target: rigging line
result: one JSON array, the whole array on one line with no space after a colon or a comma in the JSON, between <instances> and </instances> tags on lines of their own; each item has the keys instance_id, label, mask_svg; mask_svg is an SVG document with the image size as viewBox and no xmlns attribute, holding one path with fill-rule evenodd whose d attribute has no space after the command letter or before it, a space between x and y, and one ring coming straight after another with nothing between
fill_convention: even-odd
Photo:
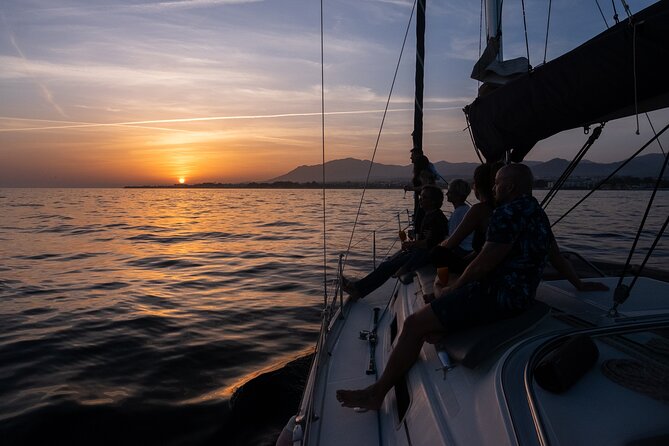
<instances>
[{"instance_id":1,"label":"rigging line","mask_svg":"<svg viewBox=\"0 0 669 446\"><path fill-rule=\"evenodd\" d=\"M504 0L501 0L499 5L498 12L497 35L501 35L502 23L502 12ZM498 37L497 36L493 36L496 37Z\"/></svg>"},{"instance_id":2,"label":"rigging line","mask_svg":"<svg viewBox=\"0 0 669 446\"><path fill-rule=\"evenodd\" d=\"M397 77L403 53L405 47L411 24L416 7L416 0L414 0L413 6L411 12L405 33L399 56L395 70L388 97L383 114L370 163L360 200L353 226L344 261L344 266L345 266L359 218L365 194L368 184L380 140L381 135L387 114L390 102Z\"/></svg>"},{"instance_id":3,"label":"rigging line","mask_svg":"<svg viewBox=\"0 0 669 446\"><path fill-rule=\"evenodd\" d=\"M640 276L644 268L652 253L655 249L659 241L663 235L669 222L669 215L665 220L665 221L662 227L656 236L654 241L648 251L634 278L630 284L627 290L631 290Z\"/></svg>"},{"instance_id":4,"label":"rigging line","mask_svg":"<svg viewBox=\"0 0 669 446\"><path fill-rule=\"evenodd\" d=\"M595 0L595 2L597 6L601 16L604 22L607 29L609 28L609 26L605 16L601 7L599 3L599 0Z\"/></svg>"},{"instance_id":5,"label":"rigging line","mask_svg":"<svg viewBox=\"0 0 669 446\"><path fill-rule=\"evenodd\" d=\"M638 98L637 87L637 79L636 56L636 29L637 31L636 23L632 23L633 31L633 39L632 46L633 68L634 96L634 100L636 123L636 135L640 135L639 124Z\"/></svg>"},{"instance_id":6,"label":"rigging line","mask_svg":"<svg viewBox=\"0 0 669 446\"><path fill-rule=\"evenodd\" d=\"M324 304L327 305L327 240L326 217L326 185L325 162L325 92L324 69L324 15L323 0L320 0L320 40L321 72L321 122L322 144L322 206L323 214L322 218L323 222L323 280Z\"/></svg>"},{"instance_id":7,"label":"rigging line","mask_svg":"<svg viewBox=\"0 0 669 446\"><path fill-rule=\"evenodd\" d=\"M633 14L631 12L630 8L628 4L625 0L621 0L621 2L629 20L631 18Z\"/></svg>"},{"instance_id":8,"label":"rigging line","mask_svg":"<svg viewBox=\"0 0 669 446\"><path fill-rule=\"evenodd\" d=\"M612 5L613 9L614 15L613 17L616 24L620 23L619 22L619 18L615 4L615 0L611 0Z\"/></svg>"},{"instance_id":9,"label":"rigging line","mask_svg":"<svg viewBox=\"0 0 669 446\"><path fill-rule=\"evenodd\" d=\"M394 239L393 243L391 245L388 250L387 250L385 255L384 258L388 258L390 252L394 247L396 245L397 239Z\"/></svg>"},{"instance_id":10,"label":"rigging line","mask_svg":"<svg viewBox=\"0 0 669 446\"><path fill-rule=\"evenodd\" d=\"M481 56L482 48L482 43L483 23L484 1L485 0L481 0L480 14L479 23L479 41L478 54L478 58L482 57Z\"/></svg>"},{"instance_id":11,"label":"rigging line","mask_svg":"<svg viewBox=\"0 0 669 446\"><path fill-rule=\"evenodd\" d=\"M467 127L463 130L468 130L475 152L479 159L482 165L484 162L479 149L476 144L471 127L467 113L465 111L465 116L467 124Z\"/></svg>"},{"instance_id":12,"label":"rigging line","mask_svg":"<svg viewBox=\"0 0 669 446\"><path fill-rule=\"evenodd\" d=\"M521 1L524 26L526 49L528 64L528 72L530 69L530 60L529 45L527 28L526 17L525 0Z\"/></svg>"},{"instance_id":13,"label":"rigging line","mask_svg":"<svg viewBox=\"0 0 669 446\"><path fill-rule=\"evenodd\" d=\"M656 132L653 124L651 120L648 112L645 113L650 126L654 134L656 134ZM660 140L658 139L657 141L661 151L662 151L662 154L666 154L665 153L664 149Z\"/></svg>"},{"instance_id":14,"label":"rigging line","mask_svg":"<svg viewBox=\"0 0 669 446\"><path fill-rule=\"evenodd\" d=\"M623 168L633 159L640 153L656 140L666 131L669 129L669 123L664 128L647 142L617 168L603 180L598 183L590 192L583 197L567 211L557 220L550 226L553 227L568 215L572 211L615 175L619 171Z\"/></svg>"},{"instance_id":15,"label":"rigging line","mask_svg":"<svg viewBox=\"0 0 669 446\"><path fill-rule=\"evenodd\" d=\"M600 126L595 128L586 142L555 183L554 185L544 198L541 203L542 208L546 209L568 178L573 172L584 156L601 134L604 126L603 122Z\"/></svg>"},{"instance_id":16,"label":"rigging line","mask_svg":"<svg viewBox=\"0 0 669 446\"><path fill-rule=\"evenodd\" d=\"M484 0L481 0L480 12L479 23L479 36L478 59L480 59L482 51L482 42L483 24L484 4ZM480 86L481 82L477 80L477 86Z\"/></svg>"},{"instance_id":17,"label":"rigging line","mask_svg":"<svg viewBox=\"0 0 669 446\"><path fill-rule=\"evenodd\" d=\"M546 63L547 55L547 50L549 34L550 22L551 14L552 0L549 0L548 11L546 30L545 46L544 53L543 63L545 64Z\"/></svg>"},{"instance_id":18,"label":"rigging line","mask_svg":"<svg viewBox=\"0 0 669 446\"><path fill-rule=\"evenodd\" d=\"M388 225L393 224L392 220L389 220L379 226L377 226L375 230L371 230L366 237L364 236L359 239L356 243L351 246L351 248L357 247L359 244L365 241L369 240L370 236L373 232L374 231L378 231L387 227ZM400 212L394 212L391 214L395 214L399 216Z\"/></svg>"},{"instance_id":19,"label":"rigging line","mask_svg":"<svg viewBox=\"0 0 669 446\"><path fill-rule=\"evenodd\" d=\"M634 253L644 227L651 208L660 185L664 176L664 173L669 162L669 154L665 156L665 160L659 173L652 193L641 221L627 259L626 263L623 268L618 284L619 287L630 265L632 257Z\"/></svg>"}]
</instances>

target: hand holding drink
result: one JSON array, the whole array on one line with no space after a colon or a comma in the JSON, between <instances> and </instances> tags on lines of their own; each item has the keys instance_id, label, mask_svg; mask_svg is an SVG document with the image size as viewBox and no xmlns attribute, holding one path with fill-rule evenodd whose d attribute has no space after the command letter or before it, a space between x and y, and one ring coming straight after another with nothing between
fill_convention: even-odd
<instances>
[{"instance_id":1,"label":"hand holding drink","mask_svg":"<svg viewBox=\"0 0 669 446\"><path fill-rule=\"evenodd\" d=\"M407 235L405 231L403 230L401 225L399 213L397 215L399 231L398 233L401 241L404 242L407 240Z\"/></svg>"}]
</instances>

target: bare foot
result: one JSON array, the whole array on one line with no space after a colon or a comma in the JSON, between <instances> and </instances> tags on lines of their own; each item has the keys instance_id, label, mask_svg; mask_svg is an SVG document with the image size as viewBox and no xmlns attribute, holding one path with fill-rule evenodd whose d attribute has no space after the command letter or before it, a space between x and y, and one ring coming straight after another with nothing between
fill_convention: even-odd
<instances>
[{"instance_id":1,"label":"bare foot","mask_svg":"<svg viewBox=\"0 0 669 446\"><path fill-rule=\"evenodd\" d=\"M370 386L366 388L358 390L337 390L336 394L337 400L341 402L343 407L359 408L371 410L379 410L383 402L384 395L378 396L374 390L374 386Z\"/></svg>"}]
</instances>

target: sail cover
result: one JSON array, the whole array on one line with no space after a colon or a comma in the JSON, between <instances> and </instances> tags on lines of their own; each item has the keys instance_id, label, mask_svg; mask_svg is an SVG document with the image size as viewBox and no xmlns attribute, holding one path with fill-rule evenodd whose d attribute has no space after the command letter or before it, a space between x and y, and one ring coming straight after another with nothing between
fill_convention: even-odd
<instances>
[{"instance_id":1,"label":"sail cover","mask_svg":"<svg viewBox=\"0 0 669 446\"><path fill-rule=\"evenodd\" d=\"M537 142L562 131L667 107L669 106L669 76L664 68L669 60L669 0L662 0L614 26L570 52L527 73L503 86L477 99L465 109L476 145L488 161L500 160L506 151L510 151L512 161L521 161Z\"/></svg>"}]
</instances>

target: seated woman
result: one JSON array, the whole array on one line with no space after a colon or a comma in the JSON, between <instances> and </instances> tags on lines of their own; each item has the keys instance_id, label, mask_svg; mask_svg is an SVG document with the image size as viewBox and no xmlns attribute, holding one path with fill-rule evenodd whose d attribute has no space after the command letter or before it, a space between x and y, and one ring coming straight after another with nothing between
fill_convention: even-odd
<instances>
[{"instance_id":1,"label":"seated woman","mask_svg":"<svg viewBox=\"0 0 669 446\"><path fill-rule=\"evenodd\" d=\"M476 197L479 201L469 209L462 220L446 240L432 250L430 254L430 261L437 267L448 267L451 273L461 274L464 270L480 251L485 241L485 236L489 220L494 208L493 188L495 175L503 165L502 163L487 164L478 165L474 173L473 189ZM435 282L435 294L439 295L444 284L437 278ZM471 250L467 249L461 245L470 235L472 237ZM433 296L426 296L429 301Z\"/></svg>"},{"instance_id":2,"label":"seated woman","mask_svg":"<svg viewBox=\"0 0 669 446\"><path fill-rule=\"evenodd\" d=\"M446 193L447 201L451 203L454 209L449 220L449 234L454 234L457 228L463 220L470 208L470 206L466 201L471 191L469 184L464 179L455 179L450 182ZM472 243L473 234L469 234L455 249L462 252L466 255L473 250Z\"/></svg>"}]
</instances>

